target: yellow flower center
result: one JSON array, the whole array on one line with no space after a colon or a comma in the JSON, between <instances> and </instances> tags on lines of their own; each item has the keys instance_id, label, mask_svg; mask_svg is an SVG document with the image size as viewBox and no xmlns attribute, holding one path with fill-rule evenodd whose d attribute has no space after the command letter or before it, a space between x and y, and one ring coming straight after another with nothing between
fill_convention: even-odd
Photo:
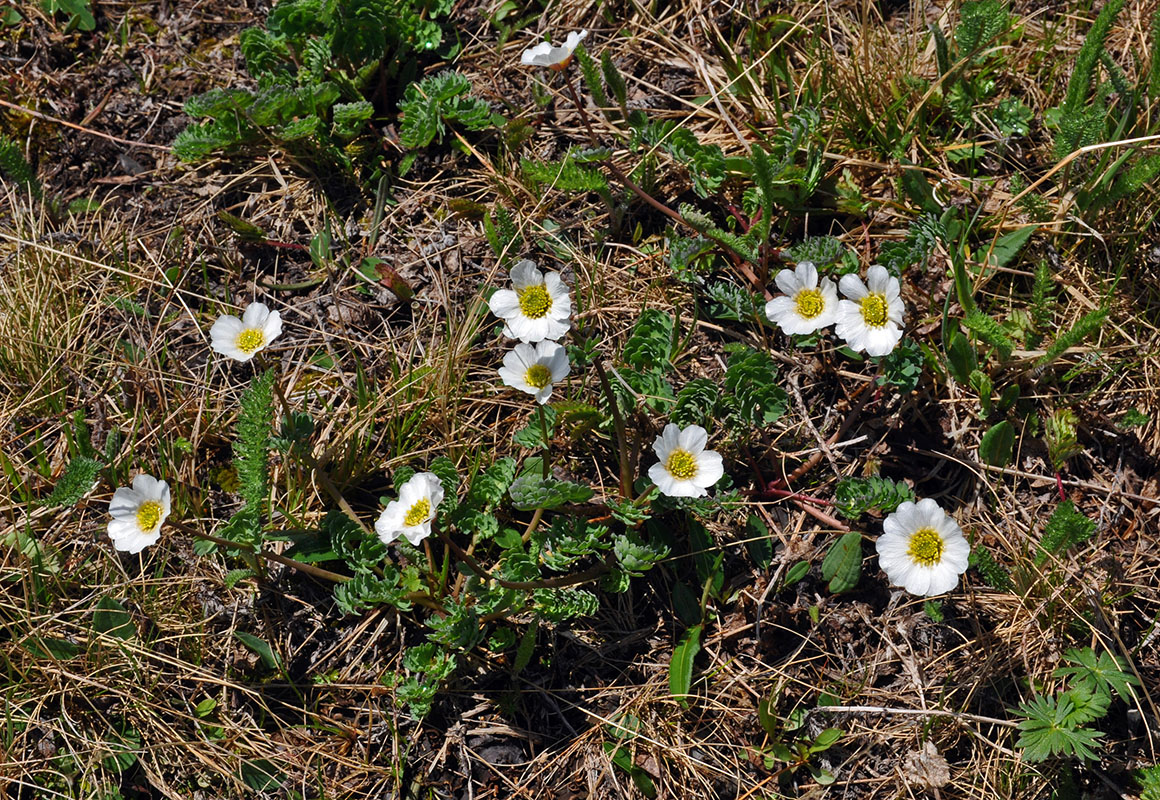
<instances>
[{"instance_id":1,"label":"yellow flower center","mask_svg":"<svg viewBox=\"0 0 1160 800\"><path fill-rule=\"evenodd\" d=\"M518 299L521 310L526 317L532 319L539 319L546 315L552 306L552 300L544 284L535 284L518 291Z\"/></svg>"},{"instance_id":2,"label":"yellow flower center","mask_svg":"<svg viewBox=\"0 0 1160 800\"><path fill-rule=\"evenodd\" d=\"M163 510L161 505L157 502L153 501L146 501L139 506L136 517L138 527L143 531L147 532L151 531L159 525L162 515Z\"/></svg>"},{"instance_id":3,"label":"yellow flower center","mask_svg":"<svg viewBox=\"0 0 1160 800\"><path fill-rule=\"evenodd\" d=\"M552 374L549 368L542 364L535 364L527 369L525 376L525 381L532 387L538 390L542 389L551 383Z\"/></svg>"},{"instance_id":4,"label":"yellow flower center","mask_svg":"<svg viewBox=\"0 0 1160 800\"><path fill-rule=\"evenodd\" d=\"M944 549L944 542L940 534L932 528L922 528L913 533L910 538L907 553L914 562L925 567L930 567L940 563Z\"/></svg>"},{"instance_id":5,"label":"yellow flower center","mask_svg":"<svg viewBox=\"0 0 1160 800\"><path fill-rule=\"evenodd\" d=\"M888 304L885 296L877 293L870 293L860 301L860 311L867 326L874 327L881 327L885 325L888 319Z\"/></svg>"},{"instance_id":6,"label":"yellow flower center","mask_svg":"<svg viewBox=\"0 0 1160 800\"><path fill-rule=\"evenodd\" d=\"M238 336L235 345L242 352L248 354L252 354L262 347L265 342L265 338L261 329L250 328L242 331Z\"/></svg>"},{"instance_id":7,"label":"yellow flower center","mask_svg":"<svg viewBox=\"0 0 1160 800\"><path fill-rule=\"evenodd\" d=\"M429 518L431 510L431 505L429 500L425 498L415 503L408 511L405 516L403 522L405 527L410 527L418 525L424 522Z\"/></svg>"},{"instance_id":8,"label":"yellow flower center","mask_svg":"<svg viewBox=\"0 0 1160 800\"><path fill-rule=\"evenodd\" d=\"M825 302L822 293L816 289L803 289L797 293L794 299L796 310L799 316L806 319L811 319L819 315L824 310Z\"/></svg>"},{"instance_id":9,"label":"yellow flower center","mask_svg":"<svg viewBox=\"0 0 1160 800\"><path fill-rule=\"evenodd\" d=\"M673 477L679 480L689 480L696 476L698 469L695 457L687 451L676 449L670 455L666 463L665 468Z\"/></svg>"}]
</instances>

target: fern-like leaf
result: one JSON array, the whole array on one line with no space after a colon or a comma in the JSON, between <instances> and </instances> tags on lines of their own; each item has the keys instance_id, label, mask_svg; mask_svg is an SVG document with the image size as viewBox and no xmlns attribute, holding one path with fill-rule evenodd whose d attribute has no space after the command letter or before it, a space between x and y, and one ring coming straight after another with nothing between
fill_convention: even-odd
<instances>
[{"instance_id":1,"label":"fern-like leaf","mask_svg":"<svg viewBox=\"0 0 1160 800\"><path fill-rule=\"evenodd\" d=\"M273 383L275 376L274 369L269 369L259 376L255 377L242 396L237 427L237 438L234 444L235 464L240 486L239 491L246 503L246 508L259 514L263 513L268 493L268 455L272 430L273 412Z\"/></svg>"}]
</instances>

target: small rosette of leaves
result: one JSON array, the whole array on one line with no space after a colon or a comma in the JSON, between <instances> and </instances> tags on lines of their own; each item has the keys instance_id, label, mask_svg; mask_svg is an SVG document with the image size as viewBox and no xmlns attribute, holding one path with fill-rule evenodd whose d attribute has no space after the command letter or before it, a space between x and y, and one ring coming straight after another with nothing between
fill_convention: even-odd
<instances>
[{"instance_id":1,"label":"small rosette of leaves","mask_svg":"<svg viewBox=\"0 0 1160 800\"><path fill-rule=\"evenodd\" d=\"M581 503L590 499L595 494L591 488L567 481L551 478L544 478L533 475L523 475L512 482L509 491L513 506L518 510L552 509L571 503Z\"/></svg>"}]
</instances>

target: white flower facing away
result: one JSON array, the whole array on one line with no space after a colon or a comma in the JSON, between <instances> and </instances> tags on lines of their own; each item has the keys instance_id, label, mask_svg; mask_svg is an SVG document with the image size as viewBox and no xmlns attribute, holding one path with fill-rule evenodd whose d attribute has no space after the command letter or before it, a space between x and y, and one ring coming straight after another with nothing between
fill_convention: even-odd
<instances>
[{"instance_id":1,"label":"white flower facing away","mask_svg":"<svg viewBox=\"0 0 1160 800\"><path fill-rule=\"evenodd\" d=\"M166 482L143 473L134 478L132 488L124 487L116 489L108 510L113 518L108 525L108 533L115 549L134 554L157 542L160 536L160 527L171 511L170 491Z\"/></svg>"},{"instance_id":2,"label":"white flower facing away","mask_svg":"<svg viewBox=\"0 0 1160 800\"><path fill-rule=\"evenodd\" d=\"M871 356L883 356L889 354L901 339L904 316L904 306L900 296L900 285L898 279L891 276L883 265L872 265L867 272L868 288L858 276L851 274L843 275L839 282L840 291L848 298L839 302L835 332L855 351L864 351Z\"/></svg>"},{"instance_id":3,"label":"white flower facing away","mask_svg":"<svg viewBox=\"0 0 1160 800\"><path fill-rule=\"evenodd\" d=\"M256 302L247 306L241 319L231 315L223 315L218 318L210 329L211 346L213 350L235 360L243 362L249 361L254 355L268 346L283 331L279 311L271 311L264 303Z\"/></svg>"},{"instance_id":4,"label":"white flower facing away","mask_svg":"<svg viewBox=\"0 0 1160 800\"><path fill-rule=\"evenodd\" d=\"M498 371L500 378L508 386L533 395L538 403L545 404L553 392L553 384L563 380L569 373L570 367L565 348L558 343L545 340L534 345L523 343L516 344L513 350L505 355L502 366Z\"/></svg>"},{"instance_id":5,"label":"white flower facing away","mask_svg":"<svg viewBox=\"0 0 1160 800\"><path fill-rule=\"evenodd\" d=\"M579 32L573 32L569 33L563 45L553 45L549 42L543 42L524 51L521 57L521 64L531 66L539 66L559 70L565 69L571 62L574 50L587 35L587 29Z\"/></svg>"},{"instance_id":6,"label":"white flower facing away","mask_svg":"<svg viewBox=\"0 0 1160 800\"><path fill-rule=\"evenodd\" d=\"M941 509L933 499L927 498L916 503L904 502L883 521L883 534L875 541L880 566L892 584L904 588L908 593L920 596L938 595L953 590L968 566L970 547L957 523Z\"/></svg>"},{"instance_id":7,"label":"white flower facing away","mask_svg":"<svg viewBox=\"0 0 1160 800\"><path fill-rule=\"evenodd\" d=\"M412 545L416 545L431 534L432 521L445 493L438 476L430 472L422 472L414 475L400 488L398 500L389 502L375 524L375 531L384 544L390 544L401 536L407 539Z\"/></svg>"},{"instance_id":8,"label":"white flower facing away","mask_svg":"<svg viewBox=\"0 0 1160 800\"><path fill-rule=\"evenodd\" d=\"M513 290L497 290L488 302L491 311L506 322L504 335L529 343L535 343L545 340L557 340L566 334L570 328L571 301L568 289L557 272L542 273L531 260L522 260L513 267L510 273Z\"/></svg>"},{"instance_id":9,"label":"white flower facing away","mask_svg":"<svg viewBox=\"0 0 1160 800\"><path fill-rule=\"evenodd\" d=\"M653 448L660 461L649 469L648 475L662 494L674 497L701 497L707 495L707 489L715 484L724 474L722 457L715 451L705 450L708 437L705 429L694 424L682 429L670 422L655 441Z\"/></svg>"},{"instance_id":10,"label":"white flower facing away","mask_svg":"<svg viewBox=\"0 0 1160 800\"><path fill-rule=\"evenodd\" d=\"M765 306L765 312L770 321L778 325L785 334L809 334L834 324L837 320L839 303L836 285L828 278L823 278L819 284L817 269L813 263L803 260L793 269L782 269L775 277L776 284L785 294L771 299Z\"/></svg>"}]
</instances>

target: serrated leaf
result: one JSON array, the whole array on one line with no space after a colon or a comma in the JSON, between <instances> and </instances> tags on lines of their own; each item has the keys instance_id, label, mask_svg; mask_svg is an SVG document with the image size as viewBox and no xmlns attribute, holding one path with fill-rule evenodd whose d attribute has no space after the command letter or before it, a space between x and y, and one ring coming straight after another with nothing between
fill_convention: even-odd
<instances>
[{"instance_id":1,"label":"serrated leaf","mask_svg":"<svg viewBox=\"0 0 1160 800\"><path fill-rule=\"evenodd\" d=\"M829 581L829 590L833 593L840 593L854 588L859 582L862 558L861 534L853 530L845 534L832 545L821 565L822 579Z\"/></svg>"},{"instance_id":2,"label":"serrated leaf","mask_svg":"<svg viewBox=\"0 0 1160 800\"><path fill-rule=\"evenodd\" d=\"M695 657L700 649L700 638L702 631L702 625L695 625L686 631L680 642L674 650L670 661L669 672L669 684L671 693L683 707L688 707L687 697L691 686Z\"/></svg>"},{"instance_id":3,"label":"serrated leaf","mask_svg":"<svg viewBox=\"0 0 1160 800\"><path fill-rule=\"evenodd\" d=\"M74 506L95 487L99 473L103 465L97 460L83 456L77 456L70 461L48 497L43 501L46 507L57 507Z\"/></svg>"}]
</instances>

